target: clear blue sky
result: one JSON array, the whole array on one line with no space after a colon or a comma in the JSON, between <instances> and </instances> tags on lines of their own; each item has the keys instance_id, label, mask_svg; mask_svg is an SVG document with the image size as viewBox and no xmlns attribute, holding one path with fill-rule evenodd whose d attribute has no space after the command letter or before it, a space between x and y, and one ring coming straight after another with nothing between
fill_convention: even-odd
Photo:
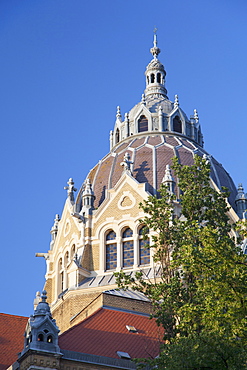
<instances>
[{"instance_id":1,"label":"clear blue sky","mask_svg":"<svg viewBox=\"0 0 247 370\"><path fill-rule=\"evenodd\" d=\"M149 52L152 42L154 25L158 28L158 43L161 50L160 59L166 67L168 96L172 101L178 93L181 107L189 117L197 108L202 127L206 150L222 163L237 184L241 181L247 191L246 152L247 125L246 108L247 92L246 88L247 66L247 0L154 0L90 0L0 0L0 87L1 91L0 108L1 136L1 203L0 312L29 316L32 312L35 292L44 288L45 260L35 257L35 252L45 252L49 249L50 231L56 213L61 213L66 196L65 186L69 177L73 177L77 188L81 186L88 172L109 150L109 131L113 128L117 105L121 106L122 115L140 100L145 86L144 71L152 56Z\"/></svg>"}]
</instances>

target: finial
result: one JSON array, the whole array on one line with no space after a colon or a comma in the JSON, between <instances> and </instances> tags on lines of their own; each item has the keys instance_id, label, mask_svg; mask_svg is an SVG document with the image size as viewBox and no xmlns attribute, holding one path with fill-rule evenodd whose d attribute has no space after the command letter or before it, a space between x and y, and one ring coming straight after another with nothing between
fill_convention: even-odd
<instances>
[{"instance_id":1,"label":"finial","mask_svg":"<svg viewBox=\"0 0 247 370\"><path fill-rule=\"evenodd\" d=\"M166 167L165 174L163 178L162 183L170 182L174 182L174 180L172 176L171 169L169 164L167 164Z\"/></svg>"},{"instance_id":2,"label":"finial","mask_svg":"<svg viewBox=\"0 0 247 370\"><path fill-rule=\"evenodd\" d=\"M44 290L43 289L41 296L42 302L46 303L47 297L47 292Z\"/></svg>"},{"instance_id":3,"label":"finial","mask_svg":"<svg viewBox=\"0 0 247 370\"><path fill-rule=\"evenodd\" d=\"M91 184L89 177L88 179L87 177L84 183L83 197L84 196L90 194L90 195L94 195Z\"/></svg>"},{"instance_id":4,"label":"finial","mask_svg":"<svg viewBox=\"0 0 247 370\"><path fill-rule=\"evenodd\" d=\"M71 202L74 202L74 192L78 191L77 190L74 186L74 183L73 178L70 178L68 182L67 181L68 186L64 187L65 190L67 190L67 194L69 199L70 199Z\"/></svg>"},{"instance_id":5,"label":"finial","mask_svg":"<svg viewBox=\"0 0 247 370\"><path fill-rule=\"evenodd\" d=\"M174 106L177 107L179 106L179 99L177 94L176 93L175 98Z\"/></svg>"},{"instance_id":6,"label":"finial","mask_svg":"<svg viewBox=\"0 0 247 370\"><path fill-rule=\"evenodd\" d=\"M130 160L130 155L127 151L124 156L124 158L123 162L120 163L121 166L124 167L124 172L128 172L130 175L131 173L130 165L134 163L131 161Z\"/></svg>"},{"instance_id":7,"label":"finial","mask_svg":"<svg viewBox=\"0 0 247 370\"><path fill-rule=\"evenodd\" d=\"M122 116L121 115L120 106L117 106L117 112L116 117L117 119L121 119Z\"/></svg>"},{"instance_id":8,"label":"finial","mask_svg":"<svg viewBox=\"0 0 247 370\"><path fill-rule=\"evenodd\" d=\"M129 117L128 113L126 111L125 116L125 121L128 121Z\"/></svg>"},{"instance_id":9,"label":"finial","mask_svg":"<svg viewBox=\"0 0 247 370\"><path fill-rule=\"evenodd\" d=\"M154 44L153 48L150 49L151 54L153 55L154 59L157 59L157 57L161 50L157 47L157 28L154 28L154 37L153 46Z\"/></svg>"},{"instance_id":10,"label":"finial","mask_svg":"<svg viewBox=\"0 0 247 370\"><path fill-rule=\"evenodd\" d=\"M58 227L59 220L60 222L60 218L59 214L56 214L55 216L54 223L54 227L58 228L56 227Z\"/></svg>"},{"instance_id":11,"label":"finial","mask_svg":"<svg viewBox=\"0 0 247 370\"><path fill-rule=\"evenodd\" d=\"M245 198L244 191L244 189L242 183L239 183L238 186L237 192L238 192L236 197L236 201L237 200L244 198Z\"/></svg>"},{"instance_id":12,"label":"finial","mask_svg":"<svg viewBox=\"0 0 247 370\"><path fill-rule=\"evenodd\" d=\"M194 109L194 118L196 122L199 122L199 118L198 113L196 109Z\"/></svg>"},{"instance_id":13,"label":"finial","mask_svg":"<svg viewBox=\"0 0 247 370\"><path fill-rule=\"evenodd\" d=\"M141 101L143 105L146 105L146 101L145 94L142 94L142 101Z\"/></svg>"}]
</instances>

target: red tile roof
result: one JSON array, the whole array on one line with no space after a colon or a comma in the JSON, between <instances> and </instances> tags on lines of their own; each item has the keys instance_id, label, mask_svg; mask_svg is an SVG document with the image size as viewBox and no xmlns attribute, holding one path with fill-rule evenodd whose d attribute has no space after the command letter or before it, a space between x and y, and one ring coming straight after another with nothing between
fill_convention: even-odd
<instances>
[{"instance_id":1,"label":"red tile roof","mask_svg":"<svg viewBox=\"0 0 247 370\"><path fill-rule=\"evenodd\" d=\"M126 352L133 358L146 358L158 356L160 346L162 339L162 329L157 326L155 320L151 319L147 316L104 308L100 308L96 312L86 319L63 333L59 337L59 345L61 349L90 354L115 358L119 358L116 352L119 351ZM137 330L137 333L132 333L127 330L126 325L134 326Z\"/></svg>"},{"instance_id":2,"label":"red tile roof","mask_svg":"<svg viewBox=\"0 0 247 370\"><path fill-rule=\"evenodd\" d=\"M23 336L28 318L27 317L11 315L7 314L0 313L0 370L3 370L7 368L17 360L17 354L23 349L24 341Z\"/></svg>"}]
</instances>

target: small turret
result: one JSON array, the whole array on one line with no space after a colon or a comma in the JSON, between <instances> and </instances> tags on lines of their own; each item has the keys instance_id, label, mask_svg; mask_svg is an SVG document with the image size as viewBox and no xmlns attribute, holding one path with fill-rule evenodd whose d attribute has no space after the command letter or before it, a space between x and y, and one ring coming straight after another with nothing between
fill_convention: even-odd
<instances>
[{"instance_id":1,"label":"small turret","mask_svg":"<svg viewBox=\"0 0 247 370\"><path fill-rule=\"evenodd\" d=\"M85 179L84 190L82 194L82 213L90 214L91 212L94 208L94 200L95 198L89 178Z\"/></svg>"},{"instance_id":2,"label":"small turret","mask_svg":"<svg viewBox=\"0 0 247 370\"><path fill-rule=\"evenodd\" d=\"M48 303L46 301L47 297L46 295L46 291L43 291L39 302L35 301L37 305L33 315L31 315L28 321L25 331L25 339L24 348L22 352L21 351L21 356L27 352L31 350L36 351L43 352L56 355L56 356L61 355L59 346L58 345L58 334L60 330L58 328L55 321L52 317ZM36 295L36 298L39 299L39 296Z\"/></svg>"},{"instance_id":3,"label":"small turret","mask_svg":"<svg viewBox=\"0 0 247 370\"><path fill-rule=\"evenodd\" d=\"M168 191L170 194L174 194L175 192L175 182L172 176L172 175L169 163L168 165L167 163L165 174L163 178L162 183L163 184L166 186L167 186Z\"/></svg>"},{"instance_id":4,"label":"small turret","mask_svg":"<svg viewBox=\"0 0 247 370\"><path fill-rule=\"evenodd\" d=\"M238 193L235 199L235 201L237 209L237 213L240 219L241 217L241 220L244 216L244 212L246 211L247 207L247 198L242 185L241 182L238 186Z\"/></svg>"}]
</instances>

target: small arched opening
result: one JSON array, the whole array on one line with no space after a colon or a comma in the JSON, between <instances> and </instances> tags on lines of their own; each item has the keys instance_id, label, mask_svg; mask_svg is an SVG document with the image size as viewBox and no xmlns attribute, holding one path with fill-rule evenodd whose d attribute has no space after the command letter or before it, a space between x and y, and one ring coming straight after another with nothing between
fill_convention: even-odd
<instances>
[{"instance_id":1,"label":"small arched opening","mask_svg":"<svg viewBox=\"0 0 247 370\"><path fill-rule=\"evenodd\" d=\"M53 339L52 335L48 335L47 340L48 343L53 343Z\"/></svg>"},{"instance_id":2,"label":"small arched opening","mask_svg":"<svg viewBox=\"0 0 247 370\"><path fill-rule=\"evenodd\" d=\"M38 336L38 341L43 342L44 340L44 336L41 332Z\"/></svg>"},{"instance_id":3,"label":"small arched opening","mask_svg":"<svg viewBox=\"0 0 247 370\"><path fill-rule=\"evenodd\" d=\"M116 143L120 142L119 141L119 135L120 137L119 133L119 129L117 128L115 136L116 140Z\"/></svg>"},{"instance_id":4,"label":"small arched opening","mask_svg":"<svg viewBox=\"0 0 247 370\"><path fill-rule=\"evenodd\" d=\"M175 118L173 120L173 131L180 133L182 133L182 124L181 120L179 116L175 116Z\"/></svg>"},{"instance_id":5,"label":"small arched opening","mask_svg":"<svg viewBox=\"0 0 247 370\"><path fill-rule=\"evenodd\" d=\"M138 132L141 132L148 131L148 118L147 120L146 116L142 115L141 116L138 121Z\"/></svg>"}]
</instances>

